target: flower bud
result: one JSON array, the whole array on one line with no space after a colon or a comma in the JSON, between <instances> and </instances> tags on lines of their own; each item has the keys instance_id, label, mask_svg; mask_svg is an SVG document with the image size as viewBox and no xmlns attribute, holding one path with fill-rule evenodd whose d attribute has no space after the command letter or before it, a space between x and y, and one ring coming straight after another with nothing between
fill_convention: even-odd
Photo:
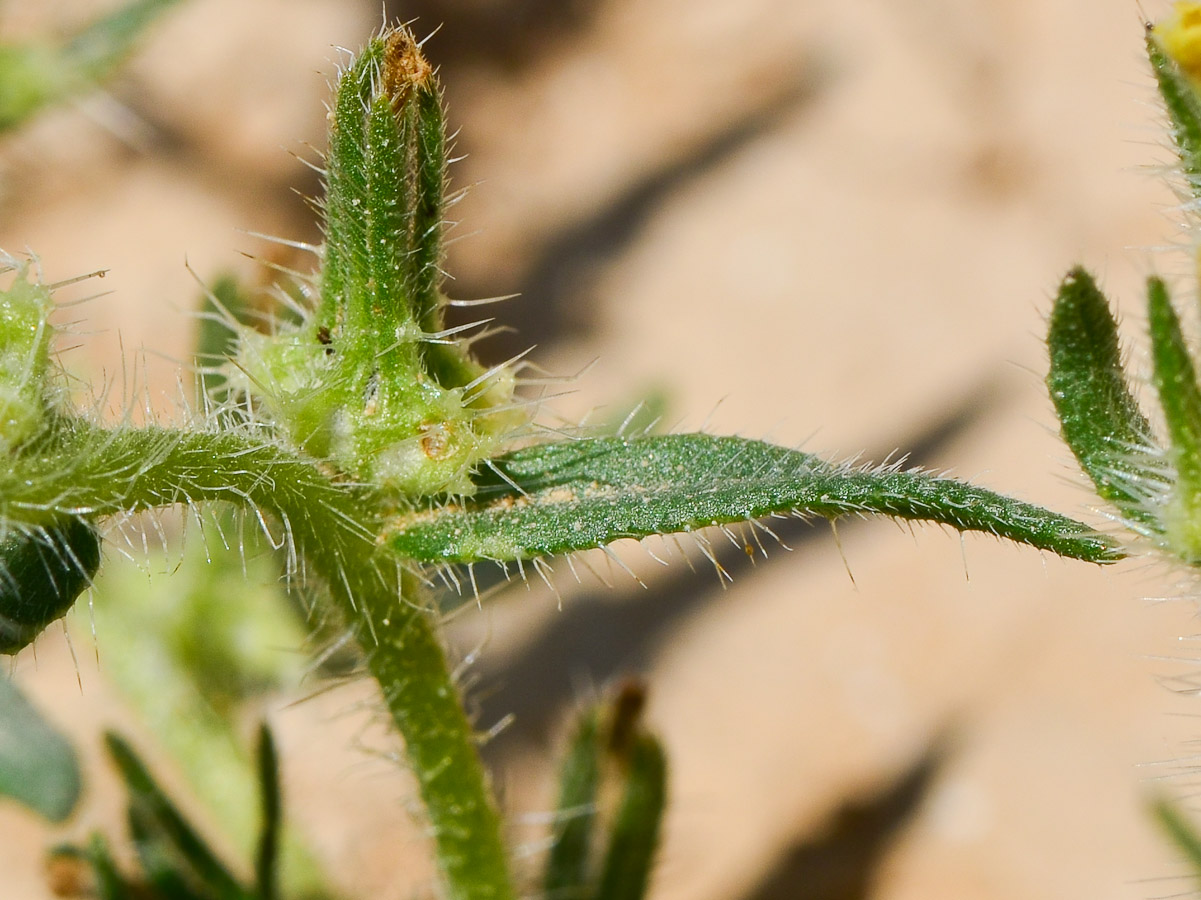
<instances>
[{"instance_id":1,"label":"flower bud","mask_svg":"<svg viewBox=\"0 0 1201 900\"><path fill-rule=\"evenodd\" d=\"M325 239L319 283L319 305L302 323L271 336L244 334L237 365L245 374L244 385L296 446L359 479L410 495L471 491L468 473L481 460L494 453L511 429L525 420L512 410L513 378L507 369L485 370L461 344L443 332L444 298L440 291L446 181L446 138L440 92L432 70L410 32L401 27L375 38L340 76L331 110L323 205Z\"/></svg>"}]
</instances>

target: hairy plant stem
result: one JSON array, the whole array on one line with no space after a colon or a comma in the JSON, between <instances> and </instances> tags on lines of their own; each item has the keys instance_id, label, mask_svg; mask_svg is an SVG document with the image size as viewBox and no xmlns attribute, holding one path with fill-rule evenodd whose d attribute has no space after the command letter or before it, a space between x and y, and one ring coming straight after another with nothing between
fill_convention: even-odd
<instances>
[{"instance_id":1,"label":"hairy plant stem","mask_svg":"<svg viewBox=\"0 0 1201 900\"><path fill-rule=\"evenodd\" d=\"M403 561L376 542L377 523L388 507L383 496L367 487L335 482L307 458L246 433L177 431L158 427L103 429L77 419L59 418L42 436L15 456L7 471L0 472L0 517L35 525L56 510L96 516L117 515L176 504L233 502L259 516L269 515L281 524L288 543L328 585L334 607L355 632L402 738L425 803L448 896L456 900L507 900L514 897L497 813L476 750L472 728L463 711L429 612L421 603L419 578L403 569Z\"/></svg>"}]
</instances>

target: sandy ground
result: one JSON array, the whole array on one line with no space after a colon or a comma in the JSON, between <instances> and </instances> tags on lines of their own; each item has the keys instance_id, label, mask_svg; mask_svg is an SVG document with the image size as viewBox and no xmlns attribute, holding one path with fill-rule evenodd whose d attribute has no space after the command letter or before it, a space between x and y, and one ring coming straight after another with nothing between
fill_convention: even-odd
<instances>
[{"instance_id":1,"label":"sandy ground","mask_svg":"<svg viewBox=\"0 0 1201 900\"><path fill-rule=\"evenodd\" d=\"M493 360L537 342L536 359L555 373L587 372L555 406L566 420L663 391L673 426L764 437L835 457L920 448L916 461L1100 523L1056 430L1042 383L1044 320L1057 279L1076 261L1101 274L1138 344L1140 279L1149 271L1185 273L1187 253L1154 249L1180 243L1174 197L1154 167L1166 161L1135 5L1063 0L915 0L911 3L762 0L422 1L389 9L426 30L446 21L426 50L441 67L463 159L452 172L467 187L448 267L460 298L522 292L498 314L519 329L485 349ZM789 545L724 589L707 565L661 569L637 546L622 551L647 588L616 572L611 590L557 573L563 603L537 583L454 625L455 646L479 651L473 690L486 729L512 711L516 721L487 748L522 850L535 853L553 790L549 766L571 707L626 674L644 675L651 688L650 720L671 752L673 800L653 896L697 900L796 898L1120 899L1171 896L1192 886L1150 825L1144 805L1156 789L1189 790L1197 708L1172 679L1190 675L1195 612L1183 586L1168 569L1144 560L1105 572L974 537L874 523L843 526L840 550L825 527L791 531ZM108 296L85 305L72 367L121 383L122 353L138 385L114 388L111 404L170 410L197 289L184 260L204 279L228 267L257 278L270 245L237 229L312 240L314 176L288 154L323 144L325 83L338 47L353 47L381 21L378 0L191 0L169 16L106 93L54 111L0 143L0 248L36 250L51 280L106 267ZM293 813L345 891L359 897L404 898L433 894L407 776L384 763L362 764L353 708L367 686L276 711ZM131 721L86 652L77 670L57 633L16 662L16 677L96 758L97 728ZM43 900L41 849L61 835L0 807L0 896ZM83 19L100 4L0 2L0 35ZM98 784L69 837L116 818L117 792Z\"/></svg>"}]
</instances>

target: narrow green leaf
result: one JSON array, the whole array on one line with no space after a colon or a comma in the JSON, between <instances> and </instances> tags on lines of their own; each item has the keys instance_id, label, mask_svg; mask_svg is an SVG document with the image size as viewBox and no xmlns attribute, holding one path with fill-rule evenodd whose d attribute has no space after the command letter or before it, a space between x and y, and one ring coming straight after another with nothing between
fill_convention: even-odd
<instances>
[{"instance_id":1,"label":"narrow green leaf","mask_svg":"<svg viewBox=\"0 0 1201 900\"><path fill-rule=\"evenodd\" d=\"M131 746L116 734L110 732L105 735L106 746L125 783L130 795L129 819L139 856L148 876L157 883L186 884L199 888L202 895L213 900L249 900L253 895L243 888L154 780Z\"/></svg>"},{"instance_id":2,"label":"narrow green leaf","mask_svg":"<svg viewBox=\"0 0 1201 900\"><path fill-rule=\"evenodd\" d=\"M666 785L667 771L666 757L659 741L647 733L638 733L632 736L626 760L625 787L621 803L612 827L609 844L596 895L596 900L642 900L648 888L658 843L660 826L667 795Z\"/></svg>"},{"instance_id":3,"label":"narrow green leaf","mask_svg":"<svg viewBox=\"0 0 1201 900\"><path fill-rule=\"evenodd\" d=\"M858 513L942 523L962 531L980 531L1094 563L1115 560L1121 553L1082 523L968 484L893 467L873 468L831 464L809 454L742 438L687 434L632 439L606 438L552 443L523 449L493 460L476 477L477 494L396 517L384 538L399 553L421 561L471 562L481 560L514 560L593 548L620 539L692 530L780 513L834 518Z\"/></svg>"},{"instance_id":4,"label":"narrow green leaf","mask_svg":"<svg viewBox=\"0 0 1201 900\"><path fill-rule=\"evenodd\" d=\"M68 741L46 722L10 680L0 677L0 796L10 797L55 823L65 820L75 807L81 788L81 778L75 753Z\"/></svg>"},{"instance_id":5,"label":"narrow green leaf","mask_svg":"<svg viewBox=\"0 0 1201 900\"><path fill-rule=\"evenodd\" d=\"M278 767L278 758L273 736L267 723L263 722L260 726L257 754L257 765L261 789L262 825L255 863L257 896L258 900L275 900L279 897L277 868L282 820L282 803Z\"/></svg>"},{"instance_id":6,"label":"narrow green leaf","mask_svg":"<svg viewBox=\"0 0 1201 900\"><path fill-rule=\"evenodd\" d=\"M589 709L580 716L559 776L559 795L552 835L552 843L545 868L544 887L546 900L583 900L588 897L590 880L589 873L590 849L597 810L597 795L600 782L601 762L600 732L597 709Z\"/></svg>"},{"instance_id":7,"label":"narrow green leaf","mask_svg":"<svg viewBox=\"0 0 1201 900\"><path fill-rule=\"evenodd\" d=\"M1180 156L1183 171L1190 188L1195 195L1201 197L1201 102L1193 83L1165 51L1154 31L1148 31L1146 42L1147 53L1157 85L1171 124L1171 134Z\"/></svg>"},{"instance_id":8,"label":"narrow green leaf","mask_svg":"<svg viewBox=\"0 0 1201 900\"><path fill-rule=\"evenodd\" d=\"M1201 880L1201 838L1194 825L1175 802L1165 797L1159 797L1153 801L1151 810L1153 816L1163 831L1175 845L1192 869L1195 877Z\"/></svg>"},{"instance_id":9,"label":"narrow green leaf","mask_svg":"<svg viewBox=\"0 0 1201 900\"><path fill-rule=\"evenodd\" d=\"M223 508L201 526L202 536L177 553L153 550L149 560L135 564L117 558L107 561L98 589L104 600L93 612L96 638L104 649L106 675L147 728L159 750L173 761L189 792L220 825L224 846L251 860L262 833L260 786L254 750L246 745L238 723L264 693L297 680L300 661L279 652L279 647L300 646L311 626L305 624L302 612L285 599L279 582L284 563L262 535L247 530L241 541L223 541L219 535L237 531L237 513ZM326 881L313 857L295 833L289 833L279 850L280 891L291 897L310 897L320 893ZM146 566L170 579L146 578ZM172 602L162 603L165 590Z\"/></svg>"},{"instance_id":10,"label":"narrow green leaf","mask_svg":"<svg viewBox=\"0 0 1201 900\"><path fill-rule=\"evenodd\" d=\"M1117 327L1108 303L1091 276L1082 268L1072 269L1062 283L1051 315L1048 337L1051 367L1046 381L1061 424L1062 436L1075 455L1082 469L1092 480L1100 497L1114 504L1125 519L1149 532L1159 532L1162 527L1145 503L1149 465L1148 448L1154 447L1150 426L1129 389L1121 363Z\"/></svg>"},{"instance_id":11,"label":"narrow green leaf","mask_svg":"<svg viewBox=\"0 0 1201 900\"><path fill-rule=\"evenodd\" d=\"M1167 547L1188 563L1201 562L1201 395L1193 362L1165 285L1161 279L1152 277L1148 283L1148 317L1155 385L1158 392L1170 441L1169 457L1174 469L1170 501L1161 512Z\"/></svg>"}]
</instances>

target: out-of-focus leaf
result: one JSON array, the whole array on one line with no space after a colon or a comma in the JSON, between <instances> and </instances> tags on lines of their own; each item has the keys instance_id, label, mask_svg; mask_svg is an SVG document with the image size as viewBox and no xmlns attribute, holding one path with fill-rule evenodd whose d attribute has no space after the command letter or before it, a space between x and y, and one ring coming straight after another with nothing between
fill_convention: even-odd
<instances>
[{"instance_id":1,"label":"out-of-focus leaf","mask_svg":"<svg viewBox=\"0 0 1201 900\"><path fill-rule=\"evenodd\" d=\"M1201 880L1201 836L1194 825L1186 816L1177 803L1165 797L1160 797L1152 802L1152 814L1162 829L1175 845L1192 869L1195 877Z\"/></svg>"},{"instance_id":2,"label":"out-of-focus leaf","mask_svg":"<svg viewBox=\"0 0 1201 900\"><path fill-rule=\"evenodd\" d=\"M137 900L144 892L129 882L122 876L105 839L99 834L92 834L86 852L86 856L91 864L96 884L96 892L99 900Z\"/></svg>"},{"instance_id":3,"label":"out-of-focus leaf","mask_svg":"<svg viewBox=\"0 0 1201 900\"><path fill-rule=\"evenodd\" d=\"M642 900L646 895L658 845L659 831L666 800L667 761L662 746L653 735L641 732L632 736L625 761L624 772L624 793L610 833L608 849L595 896L597 900Z\"/></svg>"},{"instance_id":4,"label":"out-of-focus leaf","mask_svg":"<svg viewBox=\"0 0 1201 900\"><path fill-rule=\"evenodd\" d=\"M105 735L106 746L125 784L130 796L129 822L140 860L150 882L174 897L191 890L206 900L252 900L253 894L240 884L151 776L147 768L126 741L111 732Z\"/></svg>"},{"instance_id":5,"label":"out-of-focus leaf","mask_svg":"<svg viewBox=\"0 0 1201 900\"><path fill-rule=\"evenodd\" d=\"M12 798L50 820L57 822L65 820L75 807L81 790L81 778L75 753L70 744L34 708L10 680L0 677L0 795Z\"/></svg>"},{"instance_id":6,"label":"out-of-focus leaf","mask_svg":"<svg viewBox=\"0 0 1201 900\"><path fill-rule=\"evenodd\" d=\"M265 721L260 727L257 751L257 765L261 790L262 822L255 863L257 894L258 900L275 900L279 896L277 870L282 819L282 801L278 767L278 758L273 736Z\"/></svg>"},{"instance_id":7,"label":"out-of-focus leaf","mask_svg":"<svg viewBox=\"0 0 1201 900\"><path fill-rule=\"evenodd\" d=\"M16 126L45 107L93 88L111 76L113 72L131 53L137 40L159 14L181 0L135 0L96 19L68 40L58 43L48 40L17 45L0 43L0 131Z\"/></svg>"},{"instance_id":8,"label":"out-of-focus leaf","mask_svg":"<svg viewBox=\"0 0 1201 900\"><path fill-rule=\"evenodd\" d=\"M646 895L657 850L660 826L667 795L665 754L657 739L642 726L641 716L646 697L644 685L636 680L623 683L614 700L581 713L560 773L560 794L543 883L545 900L641 900Z\"/></svg>"},{"instance_id":9,"label":"out-of-focus leaf","mask_svg":"<svg viewBox=\"0 0 1201 900\"><path fill-rule=\"evenodd\" d=\"M597 794L601 778L601 743L598 710L590 709L581 714L565 758L560 768L559 795L552 832L552 842L545 868L544 891L547 900L581 900L589 895L591 846L597 809Z\"/></svg>"}]
</instances>

